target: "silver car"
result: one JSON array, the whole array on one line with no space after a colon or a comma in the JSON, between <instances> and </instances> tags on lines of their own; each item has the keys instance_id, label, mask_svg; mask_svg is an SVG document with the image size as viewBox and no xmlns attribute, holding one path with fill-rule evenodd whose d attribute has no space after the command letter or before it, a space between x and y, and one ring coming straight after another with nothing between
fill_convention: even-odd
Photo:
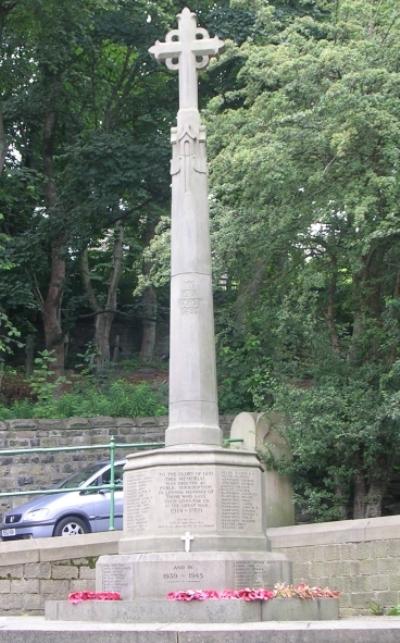
<instances>
[{"instance_id":1,"label":"silver car","mask_svg":"<svg viewBox=\"0 0 400 643\"><path fill-rule=\"evenodd\" d=\"M94 465L71 476L60 484L59 488L79 487L79 491L63 492L56 494L38 496L26 503L14 508L3 515L3 521L0 527L1 540L6 541L18 539L73 535L105 531L109 530L110 500L110 490L106 488L95 490L87 487L106 485L110 483L110 464L103 463ZM117 488L114 493L115 507L115 529L122 529L123 503L123 496L122 485L124 460L115 463L114 478Z\"/></svg>"}]
</instances>

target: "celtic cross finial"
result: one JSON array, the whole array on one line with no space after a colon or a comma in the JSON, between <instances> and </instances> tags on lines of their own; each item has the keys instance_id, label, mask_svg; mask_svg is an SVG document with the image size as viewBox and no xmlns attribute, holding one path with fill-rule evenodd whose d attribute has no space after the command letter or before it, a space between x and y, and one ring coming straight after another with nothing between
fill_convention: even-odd
<instances>
[{"instance_id":1,"label":"celtic cross finial","mask_svg":"<svg viewBox=\"0 0 400 643\"><path fill-rule=\"evenodd\" d=\"M157 61L164 62L169 69L179 71L179 103L180 109L198 108L197 77L197 70L204 68L208 65L210 57L217 55L222 48L224 43L218 37L210 38L207 30L197 26L196 16L187 7L178 16L178 28L168 32L164 43L158 41L148 50Z\"/></svg>"}]
</instances>

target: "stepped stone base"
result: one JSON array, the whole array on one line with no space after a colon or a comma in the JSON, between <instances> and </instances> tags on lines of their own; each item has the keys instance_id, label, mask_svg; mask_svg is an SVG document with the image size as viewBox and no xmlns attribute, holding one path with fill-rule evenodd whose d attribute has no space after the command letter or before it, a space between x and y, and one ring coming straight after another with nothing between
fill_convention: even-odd
<instances>
[{"instance_id":1,"label":"stepped stone base","mask_svg":"<svg viewBox=\"0 0 400 643\"><path fill-rule=\"evenodd\" d=\"M220 591L226 589L238 589L246 587L273 587L276 582L291 582L291 564L284 555L268 552L169 552L171 553L148 554L108 555L100 557L96 566L96 591L119 591L123 599L156 598L165 599L168 592L191 589L214 589Z\"/></svg>"},{"instance_id":2,"label":"stepped stone base","mask_svg":"<svg viewBox=\"0 0 400 643\"><path fill-rule=\"evenodd\" d=\"M138 599L133 601L89 601L74 605L64 601L47 601L45 609L45 619L52 620L127 623L144 623L148 622L159 623L243 623L271 621L335 620L339 616L338 599L301 600L297 599L275 599L268 601L247 602L240 600L213 600L186 602L176 602L159 599Z\"/></svg>"}]
</instances>

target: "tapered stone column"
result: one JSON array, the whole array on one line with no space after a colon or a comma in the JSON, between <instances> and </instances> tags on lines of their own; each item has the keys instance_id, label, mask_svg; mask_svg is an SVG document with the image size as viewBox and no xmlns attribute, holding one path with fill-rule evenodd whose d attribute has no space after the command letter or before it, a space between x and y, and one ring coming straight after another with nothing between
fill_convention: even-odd
<instances>
[{"instance_id":1,"label":"tapered stone column","mask_svg":"<svg viewBox=\"0 0 400 643\"><path fill-rule=\"evenodd\" d=\"M180 98L177 126L171 130L172 154L171 169L172 183L170 355L169 386L169 426L166 433L166 446L189 444L222 445L222 436L218 416L210 244L209 231L206 144L205 128L201 125L198 106L197 70L207 66L210 56L217 54L224 44L218 37L210 38L206 30L198 27L195 16L186 7L178 17L179 29L168 32L165 43L157 42L149 51L157 60L165 62L168 68L179 72L179 94Z\"/></svg>"}]
</instances>

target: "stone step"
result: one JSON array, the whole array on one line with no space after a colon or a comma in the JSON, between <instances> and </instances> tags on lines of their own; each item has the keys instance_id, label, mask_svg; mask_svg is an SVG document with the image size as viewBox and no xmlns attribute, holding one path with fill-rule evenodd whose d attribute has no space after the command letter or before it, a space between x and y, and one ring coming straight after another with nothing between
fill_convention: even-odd
<instances>
[{"instance_id":1,"label":"stone step","mask_svg":"<svg viewBox=\"0 0 400 643\"><path fill-rule=\"evenodd\" d=\"M269 643L355 643L398 643L400 639L400 617L374 617L332 621L319 621L209 624L132 624L88 623L65 621L47 621L42 617L23 617L0 617L0 643L82 643Z\"/></svg>"},{"instance_id":2,"label":"stone step","mask_svg":"<svg viewBox=\"0 0 400 643\"><path fill-rule=\"evenodd\" d=\"M272 621L302 621L333 620L339 618L339 601L333 598L309 600L279 598L267 601L222 600L186 601L169 601L165 599L140 599L128 601L104 601L94 600L73 604L66 601L47 601L45 605L45 617L50 620L73 621L126 623L130 622L137 623L155 622L162 623L174 622L179 623L233 623Z\"/></svg>"}]
</instances>

